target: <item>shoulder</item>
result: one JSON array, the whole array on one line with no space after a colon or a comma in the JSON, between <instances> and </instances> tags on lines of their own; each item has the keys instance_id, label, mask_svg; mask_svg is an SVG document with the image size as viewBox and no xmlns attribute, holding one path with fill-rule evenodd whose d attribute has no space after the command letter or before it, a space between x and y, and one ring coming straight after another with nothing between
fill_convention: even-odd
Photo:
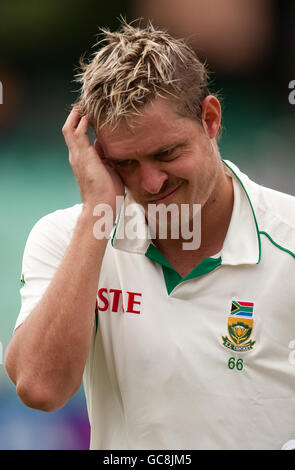
<instances>
[{"instance_id":1,"label":"shoulder","mask_svg":"<svg viewBox=\"0 0 295 470\"><path fill-rule=\"evenodd\" d=\"M81 213L82 209L82 204L77 204L69 208L61 209L57 210L48 214L44 216L40 219L38 221L35 225L35 227L39 227L45 225L50 225L60 228L64 229L66 231L71 231L75 227L78 218Z\"/></svg>"},{"instance_id":2,"label":"shoulder","mask_svg":"<svg viewBox=\"0 0 295 470\"><path fill-rule=\"evenodd\" d=\"M48 248L54 244L58 250L59 247L63 251L70 242L78 219L82 209L82 204L77 204L71 207L57 210L44 216L37 221L30 232L26 245L26 249L34 245L37 249L40 246Z\"/></svg>"},{"instance_id":3,"label":"shoulder","mask_svg":"<svg viewBox=\"0 0 295 470\"><path fill-rule=\"evenodd\" d=\"M250 203L251 203L256 220L258 230L260 234L267 237L280 248L290 251L295 256L295 196L269 188L263 186L252 181L248 176L244 174L234 165L230 164L232 170L243 186L247 194Z\"/></svg>"},{"instance_id":4,"label":"shoulder","mask_svg":"<svg viewBox=\"0 0 295 470\"><path fill-rule=\"evenodd\" d=\"M289 251L295 255L295 197L272 189L259 186L258 193L259 196L257 200L256 213L258 221L260 233L268 237L272 242Z\"/></svg>"}]
</instances>

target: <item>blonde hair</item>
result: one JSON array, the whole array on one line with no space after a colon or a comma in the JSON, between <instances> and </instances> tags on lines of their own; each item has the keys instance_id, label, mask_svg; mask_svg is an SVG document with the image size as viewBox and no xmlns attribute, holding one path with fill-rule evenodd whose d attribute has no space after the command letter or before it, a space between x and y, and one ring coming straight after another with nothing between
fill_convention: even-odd
<instances>
[{"instance_id":1,"label":"blonde hair","mask_svg":"<svg viewBox=\"0 0 295 470\"><path fill-rule=\"evenodd\" d=\"M76 81L81 83L79 102L82 116L87 113L95 130L106 124L115 127L121 120L140 113L143 107L157 97L170 97L176 105L177 111L180 115L201 121L203 99L209 94L208 85L208 74L205 65L201 63L192 49L182 40L173 38L165 31L155 29L150 21L146 27L134 26L122 20L121 28L115 32L100 28L104 38L94 46L105 44L96 51L88 63L81 59L80 64L81 70L76 76Z\"/></svg>"}]
</instances>

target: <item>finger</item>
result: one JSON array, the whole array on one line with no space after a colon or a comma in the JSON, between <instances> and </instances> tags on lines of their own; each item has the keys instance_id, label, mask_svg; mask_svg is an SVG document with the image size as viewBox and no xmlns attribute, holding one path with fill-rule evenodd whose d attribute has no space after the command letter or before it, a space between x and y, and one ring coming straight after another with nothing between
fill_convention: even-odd
<instances>
[{"instance_id":1,"label":"finger","mask_svg":"<svg viewBox=\"0 0 295 470\"><path fill-rule=\"evenodd\" d=\"M78 125L81 119L81 117L79 105L75 105L72 109L70 113L67 118L63 127L63 133L65 133L72 132Z\"/></svg>"},{"instance_id":2,"label":"finger","mask_svg":"<svg viewBox=\"0 0 295 470\"><path fill-rule=\"evenodd\" d=\"M86 116L81 116L80 110L78 105L73 107L73 108L62 130L66 143L69 149L73 151L77 144L80 146L84 144L88 147L90 145L90 141L87 134L89 124L88 120Z\"/></svg>"},{"instance_id":3,"label":"finger","mask_svg":"<svg viewBox=\"0 0 295 470\"><path fill-rule=\"evenodd\" d=\"M88 116L84 115L86 116L82 116L79 123L78 124L76 128L76 135L80 135L87 134L88 129L89 125L89 121Z\"/></svg>"}]
</instances>

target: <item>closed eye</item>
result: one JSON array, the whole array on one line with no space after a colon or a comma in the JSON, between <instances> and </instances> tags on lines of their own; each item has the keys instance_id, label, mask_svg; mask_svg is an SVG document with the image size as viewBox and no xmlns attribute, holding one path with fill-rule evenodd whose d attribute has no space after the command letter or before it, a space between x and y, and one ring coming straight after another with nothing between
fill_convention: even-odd
<instances>
[{"instance_id":1,"label":"closed eye","mask_svg":"<svg viewBox=\"0 0 295 470\"><path fill-rule=\"evenodd\" d=\"M187 146L187 140L185 140L175 144L170 147L164 148L156 153L155 156L159 161L165 161L169 162L174 160L181 156L181 151L185 149Z\"/></svg>"},{"instance_id":2,"label":"closed eye","mask_svg":"<svg viewBox=\"0 0 295 470\"><path fill-rule=\"evenodd\" d=\"M175 159L180 155L176 153L175 149L169 149L169 150L162 152L156 155L156 158L161 161L171 161Z\"/></svg>"}]
</instances>

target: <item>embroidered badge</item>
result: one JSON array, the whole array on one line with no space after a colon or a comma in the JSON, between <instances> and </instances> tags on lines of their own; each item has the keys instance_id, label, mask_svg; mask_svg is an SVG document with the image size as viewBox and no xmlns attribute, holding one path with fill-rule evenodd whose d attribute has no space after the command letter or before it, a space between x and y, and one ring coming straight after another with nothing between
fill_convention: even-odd
<instances>
[{"instance_id":1,"label":"embroidered badge","mask_svg":"<svg viewBox=\"0 0 295 470\"><path fill-rule=\"evenodd\" d=\"M254 319L253 320L254 303L250 302L232 301L231 311L228 317L228 322L227 324L229 336L222 336L223 345L232 350L239 352L248 351L252 349L256 341L250 339L251 334L252 334Z\"/></svg>"}]
</instances>

